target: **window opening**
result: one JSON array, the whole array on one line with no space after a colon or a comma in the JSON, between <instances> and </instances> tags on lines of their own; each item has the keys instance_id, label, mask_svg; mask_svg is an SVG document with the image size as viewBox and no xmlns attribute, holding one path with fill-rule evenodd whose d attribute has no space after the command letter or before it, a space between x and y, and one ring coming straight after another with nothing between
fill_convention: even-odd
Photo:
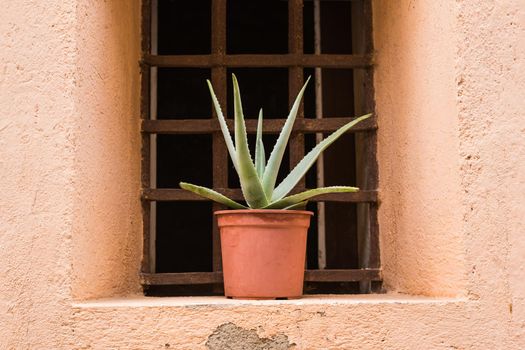
<instances>
[{"instance_id":1,"label":"window opening","mask_svg":"<svg viewBox=\"0 0 525 350\"><path fill-rule=\"evenodd\" d=\"M222 207L179 189L178 182L182 179L214 188L238 200L242 199L238 182L213 112L205 80L211 79L222 106L230 119L233 115L231 100L231 73L236 73L241 85L250 141L253 145L258 108L264 107L265 116L264 140L268 150L275 141L292 102L307 76L311 75L313 82L307 90L281 170L280 179L322 138L357 115L373 112L371 9L370 0L309 0L279 0L265 1L215 0L188 2L169 0L143 0L142 89L144 252L142 277L146 295L201 295L222 293L222 283L219 234L212 213ZM358 185L362 190L358 193L325 195L309 203L308 209L315 212L308 235L305 293L366 293L379 290L381 281L379 258L377 215L377 166L375 158L376 123L374 119L361 124L330 147L298 186L304 188L336 184Z\"/></svg>"}]
</instances>

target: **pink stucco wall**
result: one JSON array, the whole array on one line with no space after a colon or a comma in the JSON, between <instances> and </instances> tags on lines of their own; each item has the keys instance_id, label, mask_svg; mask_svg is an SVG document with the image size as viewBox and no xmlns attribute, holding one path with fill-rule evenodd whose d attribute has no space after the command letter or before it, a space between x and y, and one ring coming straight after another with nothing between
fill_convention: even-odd
<instances>
[{"instance_id":1,"label":"pink stucco wall","mask_svg":"<svg viewBox=\"0 0 525 350\"><path fill-rule=\"evenodd\" d=\"M112 1L106 2L93 0L89 1L77 1L76 39L77 61L75 101L77 129L75 167L76 183L75 220L73 230L72 258L74 279L72 287L74 296L78 298L90 298L140 292L137 272L142 246L142 227L140 199L140 168L139 99L140 83L137 75L139 56L140 22L138 1Z\"/></svg>"},{"instance_id":2,"label":"pink stucco wall","mask_svg":"<svg viewBox=\"0 0 525 350\"><path fill-rule=\"evenodd\" d=\"M374 0L377 111L379 119L380 211L382 261L388 295L328 297L311 297L296 301L240 302L214 298L142 298L137 276L141 253L141 223L139 199L139 82L138 71L140 6L138 1L58 0L0 1L0 186L3 196L0 205L0 349L157 349L162 348L199 349L219 326L230 322L261 337L286 337L286 343L298 349L332 348L337 349L520 349L525 347L525 246L524 233L525 161L525 7L521 0Z\"/></svg>"},{"instance_id":3,"label":"pink stucco wall","mask_svg":"<svg viewBox=\"0 0 525 350\"><path fill-rule=\"evenodd\" d=\"M450 296L465 295L466 273L464 263L464 244L462 232L462 213L459 162L459 135L455 77L456 73L457 47L459 41L456 15L457 7L442 1L411 1L402 6L399 2L381 1L375 7L375 38L377 50L377 72L376 76L377 110L380 119L379 146L381 209L382 260L387 288L407 293Z\"/></svg>"}]
</instances>

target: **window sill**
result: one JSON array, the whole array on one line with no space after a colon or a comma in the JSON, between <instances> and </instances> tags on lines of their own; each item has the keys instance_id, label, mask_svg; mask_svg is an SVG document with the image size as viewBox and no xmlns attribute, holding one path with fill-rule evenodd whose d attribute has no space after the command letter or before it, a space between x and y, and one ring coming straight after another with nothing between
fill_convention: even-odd
<instances>
[{"instance_id":1,"label":"window sill","mask_svg":"<svg viewBox=\"0 0 525 350\"><path fill-rule=\"evenodd\" d=\"M394 348L396 343L384 343L391 338L395 340L397 335L409 335L412 339L402 338L408 348L434 348L432 328L436 323L447 324L456 329L464 325L469 316L478 311L478 303L464 298L438 298L392 294L370 295L314 295L295 300L233 300L222 297L147 297L140 296L104 299L78 302L73 305L72 320L77 343L93 348L188 349L204 349L207 341L214 335L229 341L238 341L238 334L247 335L260 342L282 340L296 345L297 349L312 348L327 348L340 349L363 348L363 344L368 344L368 348ZM103 335L93 340L93 334ZM421 347L421 339L428 339Z\"/></svg>"},{"instance_id":2,"label":"window sill","mask_svg":"<svg viewBox=\"0 0 525 350\"><path fill-rule=\"evenodd\" d=\"M185 297L149 297L143 296L101 299L87 301L77 302L73 304L73 308L85 309L114 308L136 308L195 307L226 307L255 306L259 307L285 305L290 306L299 306L322 305L327 306L342 305L367 305L390 304L440 304L463 303L469 300L463 297L456 298L417 296L413 296L401 294L370 294L368 295L308 295L300 299L288 300L234 300L219 296Z\"/></svg>"}]
</instances>

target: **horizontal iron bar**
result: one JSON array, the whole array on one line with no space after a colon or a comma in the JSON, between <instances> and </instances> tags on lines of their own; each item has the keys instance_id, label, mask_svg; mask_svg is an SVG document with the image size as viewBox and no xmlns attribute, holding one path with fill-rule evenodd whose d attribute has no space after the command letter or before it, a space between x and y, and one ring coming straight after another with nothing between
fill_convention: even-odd
<instances>
[{"instance_id":1,"label":"horizontal iron bar","mask_svg":"<svg viewBox=\"0 0 525 350\"><path fill-rule=\"evenodd\" d=\"M178 120L142 120L142 131L147 133L170 134L196 134L217 132L221 130L217 119L180 119ZM319 119L301 118L296 120L294 126L294 131L307 133L324 132L331 132L336 130L347 123L353 120L353 118L345 117L339 118L327 118ZM268 133L279 133L285 123L286 119L265 119L263 126L263 132ZM376 118L370 118L356 125L348 132L366 131L377 130ZM246 124L247 132L252 133L256 133L257 123L257 119L247 119ZM233 132L233 120L229 119L227 121L229 129Z\"/></svg>"},{"instance_id":2,"label":"horizontal iron bar","mask_svg":"<svg viewBox=\"0 0 525 350\"><path fill-rule=\"evenodd\" d=\"M143 189L142 199L149 201L208 201L208 200L193 193L182 189ZM317 202L323 201L334 202L352 202L357 203L372 202L377 202L378 198L377 190L364 190L353 193L336 193L324 194L310 199L310 201ZM244 199L241 189L217 188L215 190L234 200L242 201Z\"/></svg>"},{"instance_id":3,"label":"horizontal iron bar","mask_svg":"<svg viewBox=\"0 0 525 350\"><path fill-rule=\"evenodd\" d=\"M187 272L183 273L141 273L141 283L144 285L185 285L206 284L223 283L223 277L222 272Z\"/></svg>"},{"instance_id":4,"label":"horizontal iron bar","mask_svg":"<svg viewBox=\"0 0 525 350\"><path fill-rule=\"evenodd\" d=\"M153 55L147 54L142 58L142 63L152 66L163 67L217 67L222 66L235 68L250 67L293 67L291 66L306 67L337 68L367 68L373 65L372 55L325 54L254 54L232 55L220 55L216 54L204 55Z\"/></svg>"},{"instance_id":5,"label":"horizontal iron bar","mask_svg":"<svg viewBox=\"0 0 525 350\"><path fill-rule=\"evenodd\" d=\"M347 269L331 270L328 269L324 270L305 270L305 282L352 282L368 280L373 281L382 281L382 273L381 269Z\"/></svg>"},{"instance_id":6,"label":"horizontal iron bar","mask_svg":"<svg viewBox=\"0 0 525 350\"><path fill-rule=\"evenodd\" d=\"M141 283L144 285L186 285L223 283L223 277L222 272L188 272L184 273L141 273ZM304 278L305 282L347 282L370 281L382 281L382 276L381 269L349 269L347 270L306 270Z\"/></svg>"}]
</instances>

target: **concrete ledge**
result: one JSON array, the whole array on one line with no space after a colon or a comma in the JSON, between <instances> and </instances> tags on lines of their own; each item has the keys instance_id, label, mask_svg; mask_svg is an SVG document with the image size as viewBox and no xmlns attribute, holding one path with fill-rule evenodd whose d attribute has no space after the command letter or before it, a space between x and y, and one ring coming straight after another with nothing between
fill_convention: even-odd
<instances>
[{"instance_id":1,"label":"concrete ledge","mask_svg":"<svg viewBox=\"0 0 525 350\"><path fill-rule=\"evenodd\" d=\"M383 304L441 304L462 303L470 301L466 298L441 298L421 296L413 296L402 294L371 294L369 295L312 295L306 296L300 299L290 300L234 300L219 296L181 297L151 297L141 296L99 299L87 301L77 302L72 305L75 308L83 309L100 308L169 307L182 307L205 306L213 307L218 306L222 307L227 306L237 307L238 306L258 306L262 307L266 306L287 305L299 306L304 305L332 305Z\"/></svg>"},{"instance_id":2,"label":"concrete ledge","mask_svg":"<svg viewBox=\"0 0 525 350\"><path fill-rule=\"evenodd\" d=\"M214 342L225 344L245 344L247 337L258 343L282 343L284 347L272 347L276 349L402 349L466 348L485 326L485 322L467 322L471 316L479 314L480 302L463 298L437 298L396 294L370 295L318 295L296 300L269 300L263 301L245 300L232 300L221 297L168 297L164 298L137 296L74 302L72 306L71 321L76 343L79 348L110 349L205 349ZM446 327L437 327L445 323Z\"/></svg>"}]
</instances>

